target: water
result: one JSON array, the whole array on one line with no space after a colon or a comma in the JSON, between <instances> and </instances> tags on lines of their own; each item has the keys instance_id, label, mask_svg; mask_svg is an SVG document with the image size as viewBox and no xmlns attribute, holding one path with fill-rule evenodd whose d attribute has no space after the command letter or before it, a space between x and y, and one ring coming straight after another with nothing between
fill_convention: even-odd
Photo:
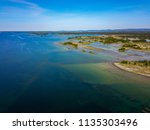
<instances>
[{"instance_id":1,"label":"water","mask_svg":"<svg viewBox=\"0 0 150 130\"><path fill-rule=\"evenodd\" d=\"M64 41L70 36L54 34L50 34L45 36L36 35L31 33L23 32L18 33L16 32L1 32L0 35L0 112L142 112L150 108L150 80L148 78L123 71L112 65L112 62L118 60L120 56L113 52L102 51L97 54L92 54L73 49L68 49L64 46L63 46L58 43Z\"/></svg>"}]
</instances>

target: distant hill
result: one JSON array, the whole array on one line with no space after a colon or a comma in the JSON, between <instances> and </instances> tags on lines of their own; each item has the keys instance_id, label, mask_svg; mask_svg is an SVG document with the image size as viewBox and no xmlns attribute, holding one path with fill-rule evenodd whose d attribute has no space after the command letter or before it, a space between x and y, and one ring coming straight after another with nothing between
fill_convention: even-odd
<instances>
[{"instance_id":1,"label":"distant hill","mask_svg":"<svg viewBox=\"0 0 150 130\"><path fill-rule=\"evenodd\" d=\"M150 29L108 29L104 30L85 30L71 31L54 31L54 33L69 34L108 34L106 33L110 34L119 33L120 35L120 33L124 34L129 33L137 34L138 33L143 33L141 34L145 33L143 34L147 33L145 34L150 34Z\"/></svg>"},{"instance_id":2,"label":"distant hill","mask_svg":"<svg viewBox=\"0 0 150 130\"><path fill-rule=\"evenodd\" d=\"M84 31L80 30L83 32L150 32L150 29L107 29L105 30L86 30ZM78 32L78 31L77 30L77 32Z\"/></svg>"},{"instance_id":3,"label":"distant hill","mask_svg":"<svg viewBox=\"0 0 150 130\"><path fill-rule=\"evenodd\" d=\"M70 33L68 34L73 33L97 33L95 34L102 33L141 33L139 32L144 33L142 32L146 33L150 33L150 28L146 28L136 29L132 28L134 29L111 29L97 30L75 30L69 31L65 30L59 31L0 31L1 32L24 32L37 33L35 34L40 33L40 34L43 33L66 33L64 34Z\"/></svg>"}]
</instances>

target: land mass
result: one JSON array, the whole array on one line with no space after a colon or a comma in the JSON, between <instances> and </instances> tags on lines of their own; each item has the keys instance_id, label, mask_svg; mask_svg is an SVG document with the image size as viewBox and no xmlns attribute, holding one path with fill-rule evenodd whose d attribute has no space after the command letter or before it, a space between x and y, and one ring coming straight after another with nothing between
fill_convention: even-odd
<instances>
[{"instance_id":1,"label":"land mass","mask_svg":"<svg viewBox=\"0 0 150 130\"><path fill-rule=\"evenodd\" d=\"M102 50L105 50L103 49L98 47L94 47L90 45L93 43L100 43L110 45L114 44L118 44L120 47L118 50L119 53L122 53L128 50L132 50L146 52L150 52L150 33L130 33L124 34L120 33L114 34L97 35L93 36L83 36L83 35L71 37L68 38L68 41L62 43L63 45L72 47L78 49L82 50L84 52L89 52L93 54ZM131 72L149 77L150 77L150 61L146 60L142 61L132 61L124 60L113 64L116 66L121 69Z\"/></svg>"},{"instance_id":2,"label":"land mass","mask_svg":"<svg viewBox=\"0 0 150 130\"><path fill-rule=\"evenodd\" d=\"M122 62L114 63L115 66L121 69L126 71L131 72L142 75L148 77L150 77L150 61L120 61Z\"/></svg>"}]
</instances>

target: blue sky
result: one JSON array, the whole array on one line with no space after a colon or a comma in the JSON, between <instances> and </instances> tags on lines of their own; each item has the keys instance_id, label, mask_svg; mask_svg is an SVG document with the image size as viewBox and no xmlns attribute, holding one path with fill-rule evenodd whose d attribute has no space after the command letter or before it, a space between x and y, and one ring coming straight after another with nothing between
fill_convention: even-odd
<instances>
[{"instance_id":1,"label":"blue sky","mask_svg":"<svg viewBox=\"0 0 150 130\"><path fill-rule=\"evenodd\" d=\"M109 29L132 28L150 28L150 0L1 0L0 5L0 31L40 31L45 30L43 31L66 30L92 30Z\"/></svg>"}]
</instances>

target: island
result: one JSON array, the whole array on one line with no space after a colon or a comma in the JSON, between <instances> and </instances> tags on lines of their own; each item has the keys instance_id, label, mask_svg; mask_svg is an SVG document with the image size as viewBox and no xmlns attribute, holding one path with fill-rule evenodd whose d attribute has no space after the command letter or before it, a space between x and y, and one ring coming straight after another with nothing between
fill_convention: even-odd
<instances>
[{"instance_id":1,"label":"island","mask_svg":"<svg viewBox=\"0 0 150 130\"><path fill-rule=\"evenodd\" d=\"M123 61L115 63L114 64L115 66L123 70L125 70L129 72L131 72L142 75L148 77L150 77L150 61L149 61L143 60L145 61Z\"/></svg>"}]
</instances>

